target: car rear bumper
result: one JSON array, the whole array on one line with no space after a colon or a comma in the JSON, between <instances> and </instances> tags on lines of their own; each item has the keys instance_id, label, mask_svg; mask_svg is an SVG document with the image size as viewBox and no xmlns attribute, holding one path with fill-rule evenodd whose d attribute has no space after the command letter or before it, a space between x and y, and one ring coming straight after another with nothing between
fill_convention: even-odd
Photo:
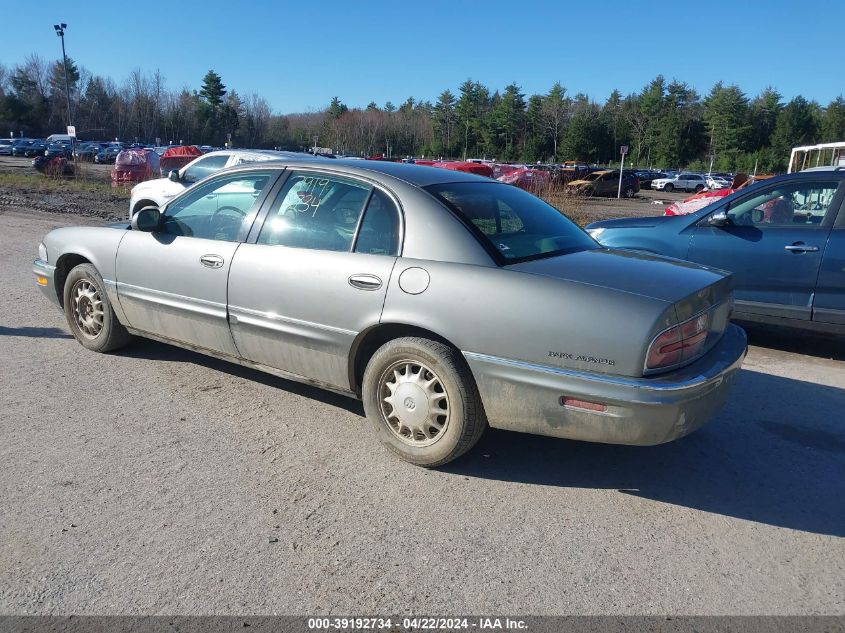
<instances>
[{"instance_id":1,"label":"car rear bumper","mask_svg":"<svg viewBox=\"0 0 845 633\"><path fill-rule=\"evenodd\" d=\"M465 356L477 382L490 427L593 442L638 445L652 445L667 442L688 434L702 426L723 403L746 354L747 343L744 331L736 325L729 325L723 337L711 351L694 363L677 371L650 378L632 378L556 368L465 352ZM563 397L606 406L605 411L594 411L561 404Z\"/></svg>"},{"instance_id":2,"label":"car rear bumper","mask_svg":"<svg viewBox=\"0 0 845 633\"><path fill-rule=\"evenodd\" d=\"M61 306L55 287L55 273L56 267L51 265L39 258L34 261L32 271L35 277L36 283L47 298L57 306Z\"/></svg>"}]
</instances>

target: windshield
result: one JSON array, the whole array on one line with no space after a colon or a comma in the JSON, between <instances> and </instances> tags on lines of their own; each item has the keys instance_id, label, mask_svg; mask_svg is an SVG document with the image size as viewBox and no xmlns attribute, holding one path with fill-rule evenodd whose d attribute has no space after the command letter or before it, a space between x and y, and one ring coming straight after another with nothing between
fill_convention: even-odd
<instances>
[{"instance_id":1,"label":"windshield","mask_svg":"<svg viewBox=\"0 0 845 633\"><path fill-rule=\"evenodd\" d=\"M514 186L496 183L472 182L460 182L432 185L425 189L444 202L466 222L500 263L512 263L578 251L600 248L598 244L581 229L558 210L536 197Z\"/></svg>"}]
</instances>

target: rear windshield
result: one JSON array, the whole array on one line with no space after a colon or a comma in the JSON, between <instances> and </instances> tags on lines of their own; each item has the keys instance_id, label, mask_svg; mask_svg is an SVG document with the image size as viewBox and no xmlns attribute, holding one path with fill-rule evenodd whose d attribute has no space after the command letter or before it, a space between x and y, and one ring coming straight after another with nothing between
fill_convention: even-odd
<instances>
[{"instance_id":1,"label":"rear windshield","mask_svg":"<svg viewBox=\"0 0 845 633\"><path fill-rule=\"evenodd\" d=\"M600 248L598 244L574 223L556 209L538 198L514 186L492 182L462 182L433 185L425 188L448 205L473 231L499 262L505 264L557 255L577 251Z\"/></svg>"}]
</instances>

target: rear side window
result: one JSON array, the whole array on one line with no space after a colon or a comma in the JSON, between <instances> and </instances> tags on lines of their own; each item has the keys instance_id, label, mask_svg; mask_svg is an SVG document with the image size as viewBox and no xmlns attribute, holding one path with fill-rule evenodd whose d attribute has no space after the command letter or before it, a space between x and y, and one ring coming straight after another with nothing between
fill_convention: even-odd
<instances>
[{"instance_id":1,"label":"rear side window","mask_svg":"<svg viewBox=\"0 0 845 633\"><path fill-rule=\"evenodd\" d=\"M433 185L426 188L455 212L465 222L499 262L505 264L558 255L570 252L600 248L598 244L562 213L542 200L516 187L504 184L479 182L461 182Z\"/></svg>"},{"instance_id":2,"label":"rear side window","mask_svg":"<svg viewBox=\"0 0 845 633\"><path fill-rule=\"evenodd\" d=\"M399 212L392 200L384 193L378 189L374 189L362 219L354 250L359 253L378 255L387 255L394 256L398 254L399 234Z\"/></svg>"}]
</instances>

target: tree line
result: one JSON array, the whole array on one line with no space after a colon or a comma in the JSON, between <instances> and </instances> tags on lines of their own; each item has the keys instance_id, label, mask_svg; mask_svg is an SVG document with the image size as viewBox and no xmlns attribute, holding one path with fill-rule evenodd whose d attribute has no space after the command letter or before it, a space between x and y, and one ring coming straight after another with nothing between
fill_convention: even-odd
<instances>
[{"instance_id":1,"label":"tree line","mask_svg":"<svg viewBox=\"0 0 845 633\"><path fill-rule=\"evenodd\" d=\"M80 138L88 139L195 144L300 150L317 146L348 154L455 158L484 157L502 161L549 162L572 160L600 163L618 161L619 146L627 144L633 165L701 169L733 170L784 171L791 146L845 140L845 99L841 96L825 105L798 95L788 101L772 86L751 98L737 86L718 83L704 96L685 83L658 75L638 92L624 95L615 89L603 103L581 93L572 94L558 81L544 94L525 95L516 82L495 90L468 78L455 91L444 89L435 102L410 97L401 105L370 103L364 108L350 108L337 96L320 112L274 114L266 100L257 93L245 96L227 88L219 74L211 70L203 77L200 89L169 90L161 73L134 70L121 82L92 74L68 58L68 79L72 119ZM63 131L68 119L62 61L50 62L31 54L23 62L9 68L0 64L0 131L37 137Z\"/></svg>"}]
</instances>

